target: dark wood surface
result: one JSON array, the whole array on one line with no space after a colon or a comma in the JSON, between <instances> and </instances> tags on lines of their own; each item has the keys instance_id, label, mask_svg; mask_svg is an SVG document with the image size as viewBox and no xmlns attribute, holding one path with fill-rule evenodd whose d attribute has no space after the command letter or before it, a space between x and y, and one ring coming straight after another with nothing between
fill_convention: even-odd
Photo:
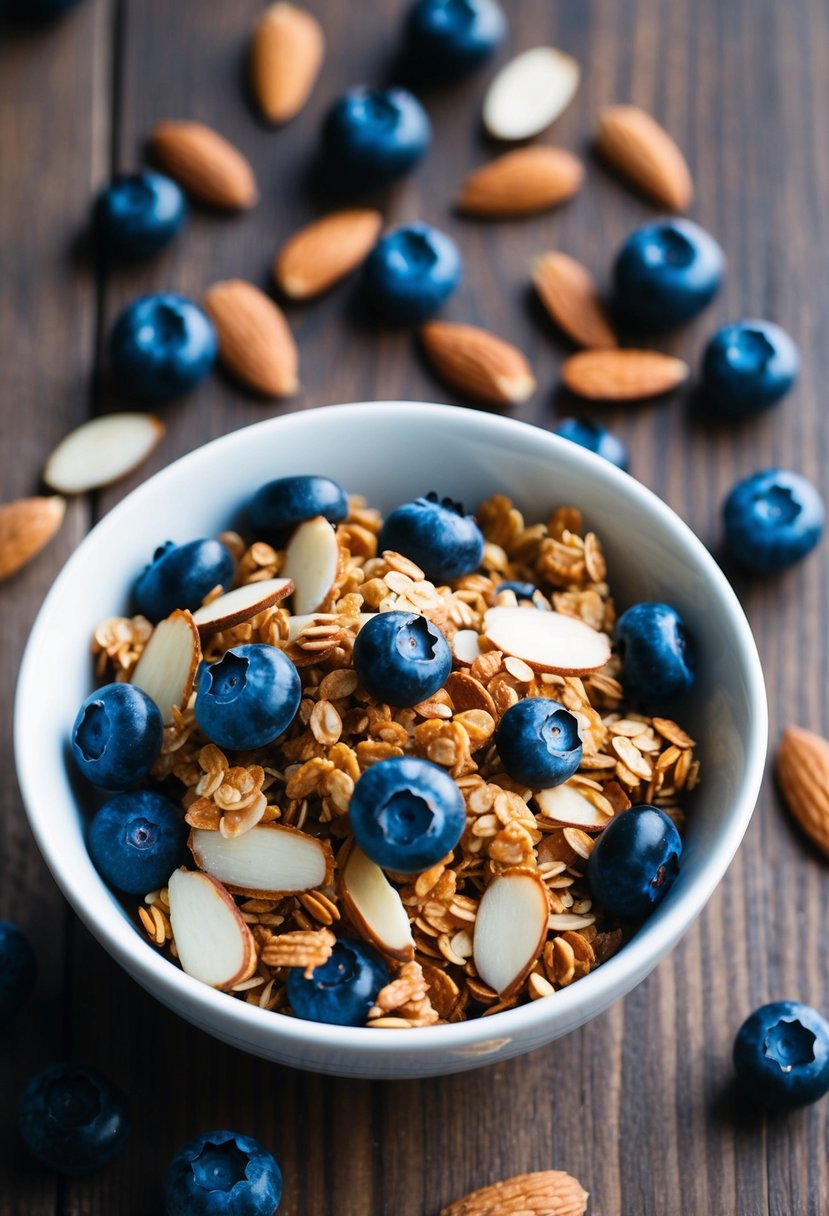
<instances>
[{"instance_id":1,"label":"dark wood surface","mask_svg":"<svg viewBox=\"0 0 829 1216\"><path fill-rule=\"evenodd\" d=\"M285 1172L285 1214L431 1216L460 1193L512 1173L555 1166L573 1172L590 1192L593 1216L825 1214L829 1207L826 1103L785 1119L763 1119L743 1109L730 1092L730 1048L735 1029L755 1004L789 995L829 1009L825 938L829 899L826 868L790 827L767 783L747 838L722 887L682 944L644 985L586 1028L529 1057L459 1077L391 1085L333 1081L270 1066L221 1046L159 1008L102 952L65 907L30 838L13 777L11 722L16 665L32 618L55 573L89 525L151 469L112 490L71 505L64 528L47 553L0 589L0 748L0 913L25 925L37 945L41 974L36 997L0 1046L0 1215L142 1216L160 1211L160 1174L177 1144L201 1129L225 1125L255 1134L274 1150ZM321 115L330 99L350 83L388 78L404 2L309 0L329 33L329 59L309 107L289 128L273 133L256 121L243 88L244 55L257 1L88 0L48 29L0 29L0 499L36 492L43 461L58 438L88 415L114 404L98 354L113 317L124 302L143 291L169 287L198 297L213 280L237 274L263 284L279 241L322 205L307 193L307 174ZM684 396L646 406L586 412L609 422L632 445L634 474L664 497L716 550L720 501L737 476L779 462L826 484L829 248L829 13L824 0L559 0L511 0L511 50L549 41L575 54L585 69L579 98L546 139L586 152L598 104L634 100L661 118L687 151L699 192L691 214L720 238L729 258L728 282L700 322L662 345L693 360L715 324L743 315L771 316L793 332L804 356L801 383L781 407L749 426L714 432L698 424ZM448 207L460 175L487 155L477 119L487 73L427 99L436 130L435 149L414 176L383 199L388 222L419 218L439 223L461 241L468 274L445 315L488 326L523 346L537 370L540 391L518 414L545 427L574 406L553 388L565 348L528 297L526 272L535 251L560 246L603 274L626 231L655 213L590 160L582 196L558 212L518 224L460 222ZM150 124L161 117L193 117L216 125L256 164L263 202L246 217L225 218L194 210L185 233L158 261L135 269L97 273L80 240L92 194L112 172L139 165ZM61 1182L26 1161L13 1130L16 1096L36 1067L69 1055L109 1072L131 1095L136 1125L127 1153L114 1167L89 1180ZM403 332L378 332L363 323L350 284L311 306L289 311L301 349L303 392L284 409L368 398L446 399ZM829 561L826 548L783 579L738 587L757 635L770 693L773 741L786 721L829 730L826 632ZM278 411L217 376L163 413L169 430L152 470L215 436Z\"/></svg>"}]
</instances>

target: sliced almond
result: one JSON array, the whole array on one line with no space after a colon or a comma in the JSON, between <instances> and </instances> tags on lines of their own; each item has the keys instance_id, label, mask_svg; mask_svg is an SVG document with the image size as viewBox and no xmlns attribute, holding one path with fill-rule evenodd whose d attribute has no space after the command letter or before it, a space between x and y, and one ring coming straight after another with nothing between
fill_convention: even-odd
<instances>
[{"instance_id":1,"label":"sliced almond","mask_svg":"<svg viewBox=\"0 0 829 1216\"><path fill-rule=\"evenodd\" d=\"M469 666L481 655L479 634L474 629L464 629L458 631L450 643L454 663L458 666Z\"/></svg>"},{"instance_id":2,"label":"sliced almond","mask_svg":"<svg viewBox=\"0 0 829 1216\"><path fill-rule=\"evenodd\" d=\"M599 132L596 143L596 151L606 162L642 192L661 206L674 211L686 210L693 198L693 183L686 160L675 142L653 117L639 107L631 105L612 105L599 111Z\"/></svg>"},{"instance_id":3,"label":"sliced almond","mask_svg":"<svg viewBox=\"0 0 829 1216\"><path fill-rule=\"evenodd\" d=\"M608 824L613 817L612 813L595 805L572 785L564 784L553 788L538 791L534 796L542 816L566 826L573 826L589 832L600 831Z\"/></svg>"},{"instance_id":4,"label":"sliced almond","mask_svg":"<svg viewBox=\"0 0 829 1216\"><path fill-rule=\"evenodd\" d=\"M339 548L334 527L321 515L300 524L295 531L286 549L283 574L294 582L293 606L296 615L313 614L326 600L334 583L339 563Z\"/></svg>"},{"instance_id":5,"label":"sliced almond","mask_svg":"<svg viewBox=\"0 0 829 1216\"><path fill-rule=\"evenodd\" d=\"M641 400L670 392L684 382L689 374L689 367L683 360L654 351L626 349L584 350L567 359L562 368L562 381L571 392L589 399L613 401Z\"/></svg>"},{"instance_id":6,"label":"sliced almond","mask_svg":"<svg viewBox=\"0 0 829 1216\"><path fill-rule=\"evenodd\" d=\"M564 202L578 192L583 182L584 169L580 160L567 150L548 146L531 146L506 153L473 171L464 181L458 203L459 210L465 214L489 218L535 214Z\"/></svg>"},{"instance_id":7,"label":"sliced almond","mask_svg":"<svg viewBox=\"0 0 829 1216\"><path fill-rule=\"evenodd\" d=\"M434 321L421 326L420 334L423 347L428 359L438 376L459 393L497 404L516 404L527 400L536 389L536 382L525 356L514 346L486 330L469 325Z\"/></svg>"},{"instance_id":8,"label":"sliced almond","mask_svg":"<svg viewBox=\"0 0 829 1216\"><path fill-rule=\"evenodd\" d=\"M504 140L524 140L537 135L554 122L572 101L580 80L580 69L577 61L567 54L554 48L541 46L523 52L506 64L498 73L489 86L483 102L483 122L488 133L494 138Z\"/></svg>"},{"instance_id":9,"label":"sliced almond","mask_svg":"<svg viewBox=\"0 0 829 1216\"><path fill-rule=\"evenodd\" d=\"M304 106L317 79L325 54L325 37L319 21L309 12L289 3L279 2L269 6L261 15L255 29L251 50L250 74L252 91L264 117L271 123L284 123L296 116Z\"/></svg>"},{"instance_id":10,"label":"sliced almond","mask_svg":"<svg viewBox=\"0 0 829 1216\"><path fill-rule=\"evenodd\" d=\"M618 345L608 314L602 303L595 280L588 270L572 257L559 252L547 252L536 259L533 274L533 282L543 305L554 321L573 341L582 346L595 349L613 348Z\"/></svg>"},{"instance_id":11,"label":"sliced almond","mask_svg":"<svg viewBox=\"0 0 829 1216\"><path fill-rule=\"evenodd\" d=\"M486 887L478 908L473 934L473 960L479 977L504 999L518 990L541 951L547 933L549 910L547 891L539 875L532 871L516 869L495 877Z\"/></svg>"},{"instance_id":12,"label":"sliced almond","mask_svg":"<svg viewBox=\"0 0 829 1216\"><path fill-rule=\"evenodd\" d=\"M276 258L273 273L276 284L285 295L293 299L304 300L321 294L358 267L376 243L382 224L381 212L370 209L340 210L312 222L293 235L284 245Z\"/></svg>"},{"instance_id":13,"label":"sliced almond","mask_svg":"<svg viewBox=\"0 0 829 1216\"><path fill-rule=\"evenodd\" d=\"M154 158L192 197L209 206L228 210L249 209L259 200L256 180L250 163L229 141L208 126L194 121L169 120L157 123L153 130L151 144Z\"/></svg>"},{"instance_id":14,"label":"sliced almond","mask_svg":"<svg viewBox=\"0 0 829 1216\"><path fill-rule=\"evenodd\" d=\"M175 870L169 881L168 890L171 924L178 957L184 972L213 987L226 990L250 977L256 966L256 950L253 937L230 894L215 878L202 871Z\"/></svg>"},{"instance_id":15,"label":"sliced almond","mask_svg":"<svg viewBox=\"0 0 829 1216\"><path fill-rule=\"evenodd\" d=\"M374 944L384 953L403 962L410 961L414 956L415 946L407 913L398 892L388 881L382 869L367 857L355 844L350 850L341 874L340 891L343 904L352 922L362 936Z\"/></svg>"},{"instance_id":16,"label":"sliced almond","mask_svg":"<svg viewBox=\"0 0 829 1216\"><path fill-rule=\"evenodd\" d=\"M589 1195L575 1178L563 1171L547 1170L517 1176L491 1185L464 1196L442 1210L440 1216L584 1216Z\"/></svg>"},{"instance_id":17,"label":"sliced almond","mask_svg":"<svg viewBox=\"0 0 829 1216\"><path fill-rule=\"evenodd\" d=\"M66 503L62 496L34 497L19 499L0 506L0 580L7 578L28 563L52 538L59 529L65 515Z\"/></svg>"},{"instance_id":18,"label":"sliced almond","mask_svg":"<svg viewBox=\"0 0 829 1216\"><path fill-rule=\"evenodd\" d=\"M608 662L611 652L609 638L578 619L555 611L544 611L515 607L495 607L487 610L484 617L483 634L494 647L506 654L522 659L534 670L565 675L581 675L598 670Z\"/></svg>"},{"instance_id":19,"label":"sliced almond","mask_svg":"<svg viewBox=\"0 0 829 1216\"><path fill-rule=\"evenodd\" d=\"M165 432L164 424L153 414L124 412L104 415L91 419L67 435L53 451L44 469L43 480L48 486L65 494L76 494L113 483L131 472L143 463L157 446Z\"/></svg>"},{"instance_id":20,"label":"sliced almond","mask_svg":"<svg viewBox=\"0 0 829 1216\"><path fill-rule=\"evenodd\" d=\"M243 585L220 596L198 609L193 615L193 620L200 634L204 636L236 626L248 620L292 594L295 586L289 578L274 578Z\"/></svg>"},{"instance_id":21,"label":"sliced almond","mask_svg":"<svg viewBox=\"0 0 829 1216\"><path fill-rule=\"evenodd\" d=\"M238 836L226 837L219 832L196 827L190 833L189 846L197 865L237 894L275 898L283 894L314 889L329 884L333 874L333 861L329 844L291 826L271 822L258 825Z\"/></svg>"},{"instance_id":22,"label":"sliced almond","mask_svg":"<svg viewBox=\"0 0 829 1216\"><path fill-rule=\"evenodd\" d=\"M251 389L266 396L287 397L298 391L298 355L295 341L283 312L273 300L253 284L239 279L216 283L206 294L204 304L218 331L220 360L229 371Z\"/></svg>"},{"instance_id":23,"label":"sliced almond","mask_svg":"<svg viewBox=\"0 0 829 1216\"><path fill-rule=\"evenodd\" d=\"M131 678L131 683L145 692L159 708L165 725L173 724L173 708L182 709L187 705L202 656L199 634L192 615L188 610L175 610L171 615L157 624L144 648Z\"/></svg>"}]
</instances>

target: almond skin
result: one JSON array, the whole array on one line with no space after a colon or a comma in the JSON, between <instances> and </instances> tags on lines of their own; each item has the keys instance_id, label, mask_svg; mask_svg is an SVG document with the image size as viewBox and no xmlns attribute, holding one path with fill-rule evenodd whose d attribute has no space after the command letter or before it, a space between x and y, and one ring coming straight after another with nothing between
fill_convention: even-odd
<instances>
[{"instance_id":1,"label":"almond skin","mask_svg":"<svg viewBox=\"0 0 829 1216\"><path fill-rule=\"evenodd\" d=\"M218 332L220 358L225 367L249 388L266 396L285 397L296 393L298 386L298 354L295 342L283 312L266 294L252 284L243 280L236 279L217 283L205 294L204 305Z\"/></svg>"},{"instance_id":2,"label":"almond skin","mask_svg":"<svg viewBox=\"0 0 829 1216\"><path fill-rule=\"evenodd\" d=\"M529 215L548 209L572 197L581 187L585 174L580 159L564 149L542 146L531 146L506 153L473 171L464 181L458 203L459 210L465 214L488 218Z\"/></svg>"},{"instance_id":3,"label":"almond skin","mask_svg":"<svg viewBox=\"0 0 829 1216\"><path fill-rule=\"evenodd\" d=\"M67 502L60 496L20 498L0 507L0 580L6 579L28 563L52 538L58 530L64 517Z\"/></svg>"},{"instance_id":4,"label":"almond skin","mask_svg":"<svg viewBox=\"0 0 829 1216\"><path fill-rule=\"evenodd\" d=\"M258 191L252 167L245 157L228 141L211 128L198 122L169 120L156 123L150 145L155 159L193 198L211 207L230 210L250 209L258 200Z\"/></svg>"},{"instance_id":5,"label":"almond skin","mask_svg":"<svg viewBox=\"0 0 829 1216\"><path fill-rule=\"evenodd\" d=\"M550 1170L520 1175L473 1192L442 1209L441 1216L503 1216L584 1216L588 1195L577 1180L565 1172Z\"/></svg>"},{"instance_id":6,"label":"almond skin","mask_svg":"<svg viewBox=\"0 0 829 1216\"><path fill-rule=\"evenodd\" d=\"M688 365L681 360L658 352L626 349L586 350L570 357L562 367L562 381L570 391L585 398L608 401L640 400L664 394L674 389L686 379L689 373Z\"/></svg>"},{"instance_id":7,"label":"almond skin","mask_svg":"<svg viewBox=\"0 0 829 1216\"><path fill-rule=\"evenodd\" d=\"M280 251L274 263L273 277L281 292L290 299L303 300L321 294L358 267L376 243L382 224L382 213L371 209L348 209L334 212L306 225L289 238Z\"/></svg>"},{"instance_id":8,"label":"almond skin","mask_svg":"<svg viewBox=\"0 0 829 1216\"><path fill-rule=\"evenodd\" d=\"M533 282L543 305L555 323L578 345L591 349L615 348L618 344L607 313L601 301L596 283L589 271L571 256L558 252L549 252L538 256L533 271Z\"/></svg>"},{"instance_id":9,"label":"almond skin","mask_svg":"<svg viewBox=\"0 0 829 1216\"><path fill-rule=\"evenodd\" d=\"M638 189L661 206L674 211L686 210L693 198L693 183L686 160L671 136L645 111L633 105L614 105L599 111L599 132L596 143L596 151L603 160L628 180Z\"/></svg>"},{"instance_id":10,"label":"almond skin","mask_svg":"<svg viewBox=\"0 0 829 1216\"><path fill-rule=\"evenodd\" d=\"M438 376L461 395L469 395L494 404L516 404L527 400L535 390L536 382L526 358L517 348L490 332L475 326L436 321L425 324L420 330L421 341L427 358Z\"/></svg>"},{"instance_id":11,"label":"almond skin","mask_svg":"<svg viewBox=\"0 0 829 1216\"><path fill-rule=\"evenodd\" d=\"M252 92L265 119L274 124L284 123L295 117L304 106L317 79L325 55L325 37L319 21L310 13L289 3L279 2L266 9L256 25L251 48L250 75Z\"/></svg>"},{"instance_id":12,"label":"almond skin","mask_svg":"<svg viewBox=\"0 0 829 1216\"><path fill-rule=\"evenodd\" d=\"M829 857L829 741L814 733L796 726L788 726L785 731L777 754L776 773L780 792L791 814L804 832L823 854Z\"/></svg>"}]
</instances>

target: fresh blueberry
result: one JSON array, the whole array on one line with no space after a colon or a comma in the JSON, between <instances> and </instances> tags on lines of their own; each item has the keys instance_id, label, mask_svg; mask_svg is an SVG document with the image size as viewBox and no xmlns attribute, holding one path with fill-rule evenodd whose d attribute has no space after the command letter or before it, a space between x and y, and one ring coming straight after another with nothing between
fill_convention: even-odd
<instances>
[{"instance_id":1,"label":"fresh blueberry","mask_svg":"<svg viewBox=\"0 0 829 1216\"><path fill-rule=\"evenodd\" d=\"M448 498L439 501L436 493L430 493L398 507L389 514L384 523L378 539L378 551L392 550L403 554L423 569L427 577L433 581L457 578L477 570L483 558L484 538L473 516L464 514L462 506Z\"/></svg>"},{"instance_id":2,"label":"fresh blueberry","mask_svg":"<svg viewBox=\"0 0 829 1216\"><path fill-rule=\"evenodd\" d=\"M20 928L10 922L0 920L0 1026L10 1021L31 993L35 985L37 970L35 954L27 937Z\"/></svg>"},{"instance_id":3,"label":"fresh blueberry","mask_svg":"<svg viewBox=\"0 0 829 1216\"><path fill-rule=\"evenodd\" d=\"M280 1204L283 1186L282 1174L274 1157L254 1138L227 1130L220 1130L203 1134L186 1143L171 1160L164 1177L164 1199L166 1216L273 1216Z\"/></svg>"},{"instance_id":4,"label":"fresh blueberry","mask_svg":"<svg viewBox=\"0 0 829 1216\"><path fill-rule=\"evenodd\" d=\"M365 263L363 273L363 288L366 299L373 312L385 322L400 325L416 325L433 315L458 286L462 275L462 259L456 243L441 231L426 223L413 223L398 228L386 234L376 245Z\"/></svg>"},{"instance_id":5,"label":"fresh blueberry","mask_svg":"<svg viewBox=\"0 0 829 1216\"><path fill-rule=\"evenodd\" d=\"M337 100L327 114L322 128L323 162L331 175L344 189L362 191L386 185L406 174L427 153L431 140L431 127L428 116L419 101L407 90L400 88L380 90L359 86L349 90Z\"/></svg>"},{"instance_id":6,"label":"fresh blueberry","mask_svg":"<svg viewBox=\"0 0 829 1216\"><path fill-rule=\"evenodd\" d=\"M218 350L218 341L214 325L198 305L184 297L169 292L139 298L125 308L118 317L110 337L110 360L112 371L122 390L135 397L151 401L175 397L191 389L206 376L214 364Z\"/></svg>"},{"instance_id":7,"label":"fresh blueberry","mask_svg":"<svg viewBox=\"0 0 829 1216\"><path fill-rule=\"evenodd\" d=\"M725 269L725 258L720 246L705 230L687 219L672 218L658 220L640 227L628 237L616 258L614 272L617 308L623 321L637 328L658 331L669 329L690 319L707 306L719 289Z\"/></svg>"},{"instance_id":8,"label":"fresh blueberry","mask_svg":"<svg viewBox=\"0 0 829 1216\"><path fill-rule=\"evenodd\" d=\"M357 843L364 853L379 866L397 873L415 873L429 868L452 851L459 841L465 827L465 811L463 798L453 778L440 766L419 758L393 757L376 763L363 772L356 783L349 806L349 821Z\"/></svg>"},{"instance_id":9,"label":"fresh blueberry","mask_svg":"<svg viewBox=\"0 0 829 1216\"><path fill-rule=\"evenodd\" d=\"M624 444L605 427L597 423L575 418L565 418L555 428L554 433L602 457L620 469L627 471L629 460L628 451Z\"/></svg>"},{"instance_id":10,"label":"fresh blueberry","mask_svg":"<svg viewBox=\"0 0 829 1216\"><path fill-rule=\"evenodd\" d=\"M750 571L763 574L782 570L794 564L816 547L823 533L825 517L824 501L815 487L802 475L782 469L772 469L757 473L738 483L730 492L722 508L726 545L736 561Z\"/></svg>"},{"instance_id":11,"label":"fresh blueberry","mask_svg":"<svg viewBox=\"0 0 829 1216\"><path fill-rule=\"evenodd\" d=\"M534 584L530 582L518 581L506 581L499 583L496 589L496 594L505 591L512 591L518 601L522 600L533 601L538 590Z\"/></svg>"},{"instance_id":12,"label":"fresh blueberry","mask_svg":"<svg viewBox=\"0 0 829 1216\"><path fill-rule=\"evenodd\" d=\"M165 886L171 874L184 861L187 830L180 812L162 795L145 790L124 792L106 802L96 813L90 826L88 844L90 855L98 871L111 886L126 893L140 895Z\"/></svg>"},{"instance_id":13,"label":"fresh blueberry","mask_svg":"<svg viewBox=\"0 0 829 1216\"><path fill-rule=\"evenodd\" d=\"M394 706L412 706L426 700L441 688L451 671L452 654L444 635L436 625L422 615L397 611L377 613L364 624L357 636L353 650L353 663L365 691L378 700Z\"/></svg>"},{"instance_id":14,"label":"fresh blueberry","mask_svg":"<svg viewBox=\"0 0 829 1216\"><path fill-rule=\"evenodd\" d=\"M74 760L81 773L94 785L104 789L123 790L130 788L146 777L160 753L163 735L162 716L154 701L138 687L128 683L111 683L98 689L85 700L79 710L72 729L71 744Z\"/></svg>"},{"instance_id":15,"label":"fresh blueberry","mask_svg":"<svg viewBox=\"0 0 829 1216\"><path fill-rule=\"evenodd\" d=\"M288 1000L293 1011L297 1016L306 1020L346 1026L363 1026L378 993L389 981L388 971L382 958L373 948L358 940L342 939L336 943L328 961L314 969L310 978L306 978L303 967L289 968L287 982Z\"/></svg>"},{"instance_id":16,"label":"fresh blueberry","mask_svg":"<svg viewBox=\"0 0 829 1216\"><path fill-rule=\"evenodd\" d=\"M791 389L799 372L799 357L797 347L790 337L780 326L766 320L742 320L718 330L708 343L703 357L701 389L705 400L719 414L731 418L747 417L771 407Z\"/></svg>"},{"instance_id":17,"label":"fresh blueberry","mask_svg":"<svg viewBox=\"0 0 829 1216\"><path fill-rule=\"evenodd\" d=\"M657 708L668 706L686 693L693 684L695 676L695 652L693 642L681 618L675 609L664 603L641 602L626 610L616 623L616 643L622 662L622 678L627 694L640 703Z\"/></svg>"},{"instance_id":18,"label":"fresh blueberry","mask_svg":"<svg viewBox=\"0 0 829 1216\"><path fill-rule=\"evenodd\" d=\"M18 1115L20 1131L28 1151L45 1167L65 1174L82 1175L101 1169L116 1159L124 1148L130 1129L126 1097L113 1083L96 1071L81 1065L61 1063L45 1068L29 1082L21 1098Z\"/></svg>"},{"instance_id":19,"label":"fresh blueberry","mask_svg":"<svg viewBox=\"0 0 829 1216\"><path fill-rule=\"evenodd\" d=\"M624 920L640 920L648 916L665 896L678 874L682 843L675 825L663 811L653 806L640 805L619 814L610 822L596 842L588 863L587 876L592 898L607 912Z\"/></svg>"},{"instance_id":20,"label":"fresh blueberry","mask_svg":"<svg viewBox=\"0 0 829 1216\"><path fill-rule=\"evenodd\" d=\"M447 82L462 78L474 71L490 57L504 39L507 26L505 15L497 0L417 0L410 11L405 32L405 60L411 74L427 81Z\"/></svg>"},{"instance_id":21,"label":"fresh blueberry","mask_svg":"<svg viewBox=\"0 0 829 1216\"><path fill-rule=\"evenodd\" d=\"M177 609L195 610L216 586L228 587L235 573L235 562L229 550L219 541L212 539L199 539L179 546L169 540L155 550L152 560L135 582L133 594L136 610L153 622L159 621Z\"/></svg>"},{"instance_id":22,"label":"fresh blueberry","mask_svg":"<svg viewBox=\"0 0 829 1216\"><path fill-rule=\"evenodd\" d=\"M201 678L195 702L195 719L201 730L219 747L240 750L256 749L272 742L287 729L298 710L301 698L301 683L296 667L281 650L266 644L248 644L231 648Z\"/></svg>"},{"instance_id":23,"label":"fresh blueberry","mask_svg":"<svg viewBox=\"0 0 829 1216\"><path fill-rule=\"evenodd\" d=\"M522 700L508 708L500 720L495 735L495 744L505 770L512 779L534 789L550 788L562 784L577 770L581 760L583 748L577 719L563 706L552 698L535 697Z\"/></svg>"},{"instance_id":24,"label":"fresh blueberry","mask_svg":"<svg viewBox=\"0 0 829 1216\"><path fill-rule=\"evenodd\" d=\"M741 1026L734 1043L733 1060L739 1082L751 1099L768 1109L778 1111L793 1109L813 1103L829 1092L829 1023L819 1012L807 1005L793 1001L777 1001L762 1006L753 1012Z\"/></svg>"},{"instance_id":25,"label":"fresh blueberry","mask_svg":"<svg viewBox=\"0 0 829 1216\"><path fill-rule=\"evenodd\" d=\"M346 519L348 514L348 500L345 490L335 481L323 476L299 475L279 478L263 485L254 495L248 507L249 520L256 534L285 538L295 526L302 522L321 515L334 524Z\"/></svg>"},{"instance_id":26,"label":"fresh blueberry","mask_svg":"<svg viewBox=\"0 0 829 1216\"><path fill-rule=\"evenodd\" d=\"M184 193L173 180L157 172L143 171L134 174L118 176L98 197L95 214L97 228L105 249L114 256L128 260L150 257L165 247L174 237L183 223L187 209Z\"/></svg>"}]
</instances>

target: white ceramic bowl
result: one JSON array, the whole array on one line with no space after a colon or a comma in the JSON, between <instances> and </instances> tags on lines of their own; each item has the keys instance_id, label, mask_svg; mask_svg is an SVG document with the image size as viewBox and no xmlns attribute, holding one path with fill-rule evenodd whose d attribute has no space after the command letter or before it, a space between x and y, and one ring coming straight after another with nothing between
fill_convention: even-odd
<instances>
[{"instance_id":1,"label":"white ceramic bowl","mask_svg":"<svg viewBox=\"0 0 829 1216\"><path fill-rule=\"evenodd\" d=\"M49 593L33 628L22 665L16 702L15 737L18 774L32 830L53 875L80 917L108 952L161 1002L202 1029L244 1050L296 1067L343 1075L396 1078L450 1073L528 1052L588 1021L638 984L686 932L720 882L748 825L760 784L767 741L766 701L761 669L749 626L730 587L708 552L676 515L637 481L577 446L531 426L479 412L419 403L381 403L327 407L273 419L233 433L187 455L140 486L105 517L76 550ZM699 742L704 777L690 812L680 877L661 907L620 953L587 977L549 998L484 1019L414 1031L380 1031L326 1026L266 1012L202 985L162 957L143 938L98 876L86 852L80 805L87 797L67 762L67 739L77 708L93 686L88 641L100 618L126 611L128 590L157 542L216 534L227 526L258 485L279 475L305 472L328 474L384 510L433 488L473 506L496 490L510 495L530 520L545 519L556 504L576 503L604 542L613 586L620 604L662 598L677 606L697 640L700 660L695 692L680 716Z\"/></svg>"}]
</instances>

